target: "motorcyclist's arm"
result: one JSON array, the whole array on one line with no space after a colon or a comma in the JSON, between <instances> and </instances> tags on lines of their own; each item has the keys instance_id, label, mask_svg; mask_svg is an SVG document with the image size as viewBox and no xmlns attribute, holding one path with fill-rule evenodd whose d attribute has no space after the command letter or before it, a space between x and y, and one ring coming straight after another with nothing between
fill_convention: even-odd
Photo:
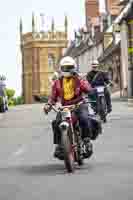
<instances>
[{"instance_id":1,"label":"motorcyclist's arm","mask_svg":"<svg viewBox=\"0 0 133 200\"><path fill-rule=\"evenodd\" d=\"M52 105L56 104L58 97L57 84L55 80L52 86L52 89L51 94L48 100L48 104L52 104Z\"/></svg>"},{"instance_id":2,"label":"motorcyclist's arm","mask_svg":"<svg viewBox=\"0 0 133 200\"><path fill-rule=\"evenodd\" d=\"M88 93L92 90L92 88L88 81L81 79L80 82L80 86L81 92Z\"/></svg>"},{"instance_id":3,"label":"motorcyclist's arm","mask_svg":"<svg viewBox=\"0 0 133 200\"><path fill-rule=\"evenodd\" d=\"M88 72L86 76L87 81L90 83L91 83L92 79L92 73L90 72Z\"/></svg>"},{"instance_id":4,"label":"motorcyclist's arm","mask_svg":"<svg viewBox=\"0 0 133 200\"><path fill-rule=\"evenodd\" d=\"M107 72L103 72L104 81L107 85L108 84L111 82L110 80Z\"/></svg>"}]
</instances>

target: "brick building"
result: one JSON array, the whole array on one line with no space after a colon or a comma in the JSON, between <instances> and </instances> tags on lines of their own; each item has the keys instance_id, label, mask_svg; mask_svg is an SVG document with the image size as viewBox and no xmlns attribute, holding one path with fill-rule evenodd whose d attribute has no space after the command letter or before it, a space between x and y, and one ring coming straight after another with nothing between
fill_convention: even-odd
<instances>
[{"instance_id":1,"label":"brick building","mask_svg":"<svg viewBox=\"0 0 133 200\"><path fill-rule=\"evenodd\" d=\"M89 29L90 28L90 24L95 28L96 28L97 31L98 27L100 27L103 20L108 20L108 24L109 26L112 22L120 12L122 7L119 4L119 0L85 0L85 9L86 25ZM101 27L100 30L102 30Z\"/></svg>"},{"instance_id":2,"label":"brick building","mask_svg":"<svg viewBox=\"0 0 133 200\"><path fill-rule=\"evenodd\" d=\"M120 13L121 7L119 4L119 0L106 0L107 5L106 5L109 12L110 12L111 16L115 16L114 17L118 15Z\"/></svg>"},{"instance_id":3,"label":"brick building","mask_svg":"<svg viewBox=\"0 0 133 200\"><path fill-rule=\"evenodd\" d=\"M85 10L86 20L86 24L87 26L89 22L90 24L89 19L91 22L91 23L96 25L98 23L99 13L99 4L98 0L86 0L85 3Z\"/></svg>"}]
</instances>

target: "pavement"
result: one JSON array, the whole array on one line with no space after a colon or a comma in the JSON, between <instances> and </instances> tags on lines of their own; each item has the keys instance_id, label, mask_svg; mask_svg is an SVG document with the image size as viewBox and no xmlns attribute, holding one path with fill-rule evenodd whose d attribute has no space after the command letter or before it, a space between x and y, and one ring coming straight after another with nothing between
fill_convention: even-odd
<instances>
[{"instance_id":1,"label":"pavement","mask_svg":"<svg viewBox=\"0 0 133 200\"><path fill-rule=\"evenodd\" d=\"M127 97L121 97L120 91L115 91L117 92L113 92L111 95L112 101L119 101L117 102L122 101L127 101Z\"/></svg>"},{"instance_id":2,"label":"pavement","mask_svg":"<svg viewBox=\"0 0 133 200\"><path fill-rule=\"evenodd\" d=\"M113 92L111 95L111 96L113 99L118 98L120 98L120 91L115 91L117 92Z\"/></svg>"},{"instance_id":3,"label":"pavement","mask_svg":"<svg viewBox=\"0 0 133 200\"><path fill-rule=\"evenodd\" d=\"M0 200L54 200L65 200L69 199L84 200L133 200L133 108L128 108L126 102L113 102L113 112L108 117L108 123L103 126L104 131L94 143L94 153L91 159L85 161L84 165L80 168L76 165L76 170L74 174L67 174L63 162L57 160L53 158L52 132L50 128L50 122L54 117L54 113L51 112L48 116L45 116L42 111L42 104L17 106L19 107L10 108L8 112L2 115L2 119L0 121Z\"/></svg>"}]
</instances>

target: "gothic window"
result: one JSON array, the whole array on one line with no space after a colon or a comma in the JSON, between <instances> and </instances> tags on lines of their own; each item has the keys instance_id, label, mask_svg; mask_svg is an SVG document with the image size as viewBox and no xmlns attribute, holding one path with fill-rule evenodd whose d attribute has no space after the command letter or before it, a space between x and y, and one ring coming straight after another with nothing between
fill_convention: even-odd
<instances>
[{"instance_id":1,"label":"gothic window","mask_svg":"<svg viewBox=\"0 0 133 200\"><path fill-rule=\"evenodd\" d=\"M50 69L54 69L55 67L55 58L53 54L49 54L48 57L48 65Z\"/></svg>"}]
</instances>

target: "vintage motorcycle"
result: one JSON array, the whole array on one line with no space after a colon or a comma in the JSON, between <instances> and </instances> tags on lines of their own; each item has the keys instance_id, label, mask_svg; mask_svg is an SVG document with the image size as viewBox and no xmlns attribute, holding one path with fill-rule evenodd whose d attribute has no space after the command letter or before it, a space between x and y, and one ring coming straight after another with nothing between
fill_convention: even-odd
<instances>
[{"instance_id":1,"label":"vintage motorcycle","mask_svg":"<svg viewBox=\"0 0 133 200\"><path fill-rule=\"evenodd\" d=\"M96 90L96 94L97 98L96 105L97 109L96 107L97 112L99 115L102 121L105 123L107 122L107 106L104 92L105 88L105 86L99 86L95 88Z\"/></svg>"},{"instance_id":2,"label":"vintage motorcycle","mask_svg":"<svg viewBox=\"0 0 133 200\"><path fill-rule=\"evenodd\" d=\"M61 122L59 123L59 127L61 135L61 145L63 149L64 161L65 166L68 172L73 172L75 163L76 162L79 164L77 165L82 165L83 163L83 155L82 150L83 146L81 136L81 131L77 120L75 115L73 115L74 111L82 102L76 105L62 106L57 109L53 106L51 105L52 108L59 116L60 114ZM91 154L87 156L91 156L92 152L89 153Z\"/></svg>"},{"instance_id":3,"label":"vintage motorcycle","mask_svg":"<svg viewBox=\"0 0 133 200\"><path fill-rule=\"evenodd\" d=\"M92 104L92 106L95 112L100 118L100 120L104 122L105 124L107 121L107 113L108 115L107 109L107 105L105 95L105 88L109 87L111 85L109 84L105 86L95 86L95 88L93 88L93 91L95 95L94 94L92 98L91 96Z\"/></svg>"},{"instance_id":4,"label":"vintage motorcycle","mask_svg":"<svg viewBox=\"0 0 133 200\"><path fill-rule=\"evenodd\" d=\"M97 109L97 113L98 113L102 121L105 123L107 122L107 113L108 115L107 109L107 105L105 95L105 89L110 87L112 84L113 83L110 83L104 86L99 86L95 87L96 91L97 99L96 104L97 108L95 109Z\"/></svg>"},{"instance_id":5,"label":"vintage motorcycle","mask_svg":"<svg viewBox=\"0 0 133 200\"><path fill-rule=\"evenodd\" d=\"M74 111L81 105L79 104L88 103L89 106L89 102L82 101L79 103L74 105L62 106L57 107L50 104L52 110L55 111L60 118L59 128L61 139L61 146L63 150L63 159L60 160L64 160L65 167L69 173L74 172L75 168L75 164L76 162L79 166L83 165L83 161L85 158L89 158L92 155L93 151L93 147L91 142L89 148L86 148L86 143L82 140L81 135L81 131L77 117L74 115ZM94 126L95 131L94 132L93 137L90 139L94 140L97 138L100 133L98 127L95 126L96 124ZM96 123L92 116L88 113L88 117L91 117L92 122L94 122Z\"/></svg>"},{"instance_id":6,"label":"vintage motorcycle","mask_svg":"<svg viewBox=\"0 0 133 200\"><path fill-rule=\"evenodd\" d=\"M84 98L84 101L79 102L78 104L66 106L60 106L57 110L54 105L50 105L53 110L58 114L56 115L60 115L60 121L59 125L61 140L61 146L63 150L63 158L65 166L68 172L73 172L75 168L75 161L79 166L83 165L83 160L87 158L90 158L93 153L93 146L91 142L88 143L86 140L82 140L81 135L81 130L79 124L79 122L74 112L80 105L80 104L87 103L89 108L91 108L90 101L87 102ZM95 140L101 132L102 130L100 122L96 119L96 117L91 111L91 109L87 109L89 110L88 115L88 120L91 120L92 127L92 133L93 133L90 139Z\"/></svg>"}]
</instances>

